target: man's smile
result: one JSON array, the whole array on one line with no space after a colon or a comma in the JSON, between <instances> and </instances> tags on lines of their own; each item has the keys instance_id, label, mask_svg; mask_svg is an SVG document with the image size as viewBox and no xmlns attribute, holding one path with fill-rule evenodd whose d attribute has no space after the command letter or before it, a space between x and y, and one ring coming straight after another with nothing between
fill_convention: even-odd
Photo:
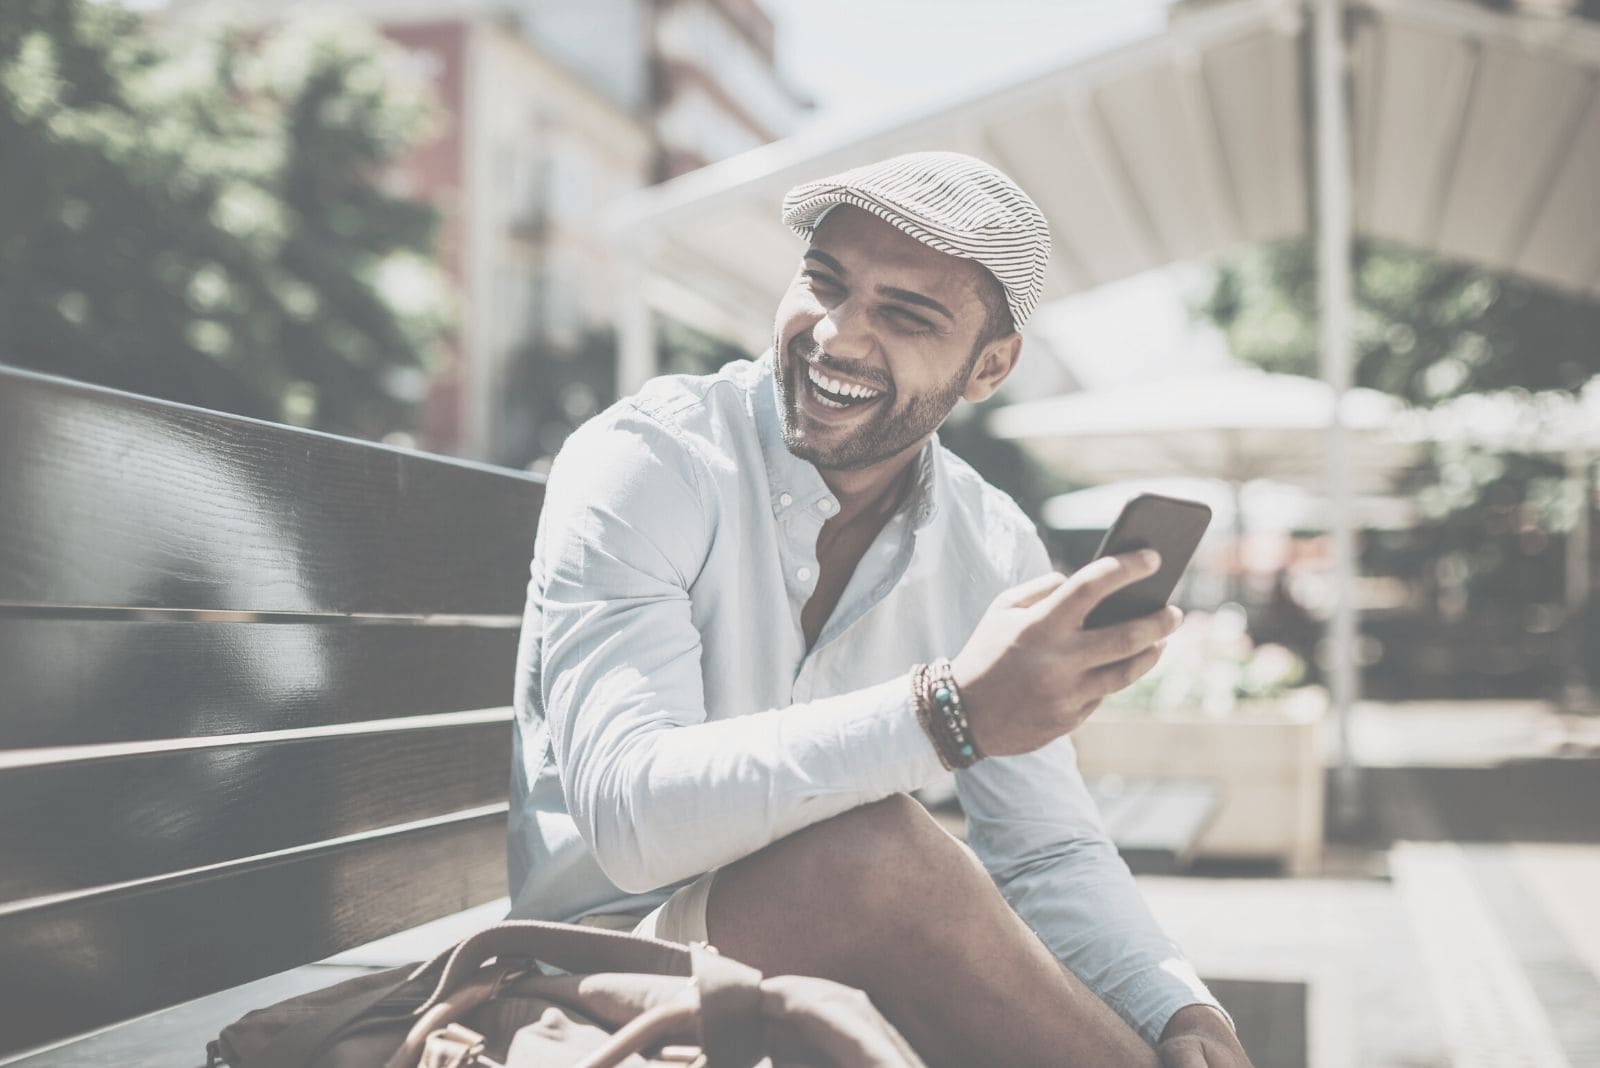
<instances>
[{"instance_id":1,"label":"man's smile","mask_svg":"<svg viewBox=\"0 0 1600 1068\"><path fill-rule=\"evenodd\" d=\"M817 362L821 355L819 349L807 339L799 339L790 349L794 400L799 410L813 420L830 424L851 421L892 395L891 391L844 375L833 367L823 368Z\"/></svg>"},{"instance_id":2,"label":"man's smile","mask_svg":"<svg viewBox=\"0 0 1600 1068\"><path fill-rule=\"evenodd\" d=\"M877 399L883 391L857 383L853 383L824 373L814 366L807 364L807 374L811 382L825 398L842 404L854 401Z\"/></svg>"}]
</instances>

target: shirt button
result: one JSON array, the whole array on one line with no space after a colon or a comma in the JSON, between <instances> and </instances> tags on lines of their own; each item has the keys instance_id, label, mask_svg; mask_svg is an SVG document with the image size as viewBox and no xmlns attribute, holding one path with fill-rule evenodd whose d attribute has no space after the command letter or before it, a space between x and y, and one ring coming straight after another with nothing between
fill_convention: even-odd
<instances>
[{"instance_id":1,"label":"shirt button","mask_svg":"<svg viewBox=\"0 0 1600 1068\"><path fill-rule=\"evenodd\" d=\"M813 571L808 567L801 567L796 571L797 578L802 582L810 580Z\"/></svg>"},{"instance_id":2,"label":"shirt button","mask_svg":"<svg viewBox=\"0 0 1600 1068\"><path fill-rule=\"evenodd\" d=\"M787 493L782 493L779 498L779 501L782 506L786 507L792 504L793 498L791 494Z\"/></svg>"},{"instance_id":3,"label":"shirt button","mask_svg":"<svg viewBox=\"0 0 1600 1068\"><path fill-rule=\"evenodd\" d=\"M824 514L831 514L834 510L834 502L829 498L823 498L818 503L819 510Z\"/></svg>"}]
</instances>

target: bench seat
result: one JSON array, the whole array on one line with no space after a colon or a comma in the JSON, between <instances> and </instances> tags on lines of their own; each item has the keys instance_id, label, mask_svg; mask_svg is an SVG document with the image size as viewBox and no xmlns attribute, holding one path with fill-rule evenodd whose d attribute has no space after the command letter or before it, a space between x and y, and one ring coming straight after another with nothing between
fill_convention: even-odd
<instances>
[{"instance_id":1,"label":"bench seat","mask_svg":"<svg viewBox=\"0 0 1600 1068\"><path fill-rule=\"evenodd\" d=\"M37 1050L0 1057L2 1068L200 1068L206 1063L205 1046L221 1029L250 1011L349 979L428 958L472 933L504 919L510 901L502 898L351 949L319 962L263 978Z\"/></svg>"}]
</instances>

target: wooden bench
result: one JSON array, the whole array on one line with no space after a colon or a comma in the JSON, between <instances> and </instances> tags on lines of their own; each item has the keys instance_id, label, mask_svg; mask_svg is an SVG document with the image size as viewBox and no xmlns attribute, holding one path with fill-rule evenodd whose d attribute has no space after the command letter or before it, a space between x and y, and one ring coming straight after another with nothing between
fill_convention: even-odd
<instances>
[{"instance_id":1,"label":"wooden bench","mask_svg":"<svg viewBox=\"0 0 1600 1068\"><path fill-rule=\"evenodd\" d=\"M504 842L515 650L542 485L517 473L240 419L0 367L0 1058L297 966L505 894ZM102 1039L90 1055L69 1045L27 1063L130 1064ZM210 1030L162 1063L201 1064Z\"/></svg>"}]
</instances>

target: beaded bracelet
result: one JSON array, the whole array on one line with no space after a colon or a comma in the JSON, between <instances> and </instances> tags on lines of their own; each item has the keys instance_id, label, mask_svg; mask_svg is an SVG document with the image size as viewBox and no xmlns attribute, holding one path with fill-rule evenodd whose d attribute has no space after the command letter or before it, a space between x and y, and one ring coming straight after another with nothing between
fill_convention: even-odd
<instances>
[{"instance_id":1,"label":"beaded bracelet","mask_svg":"<svg viewBox=\"0 0 1600 1068\"><path fill-rule=\"evenodd\" d=\"M932 702L926 698L928 669L927 665L917 664L911 670L911 702L920 726L931 742L943 768L948 771L954 769L945 750L945 744L934 724L932 713Z\"/></svg>"},{"instance_id":2,"label":"beaded bracelet","mask_svg":"<svg viewBox=\"0 0 1600 1068\"><path fill-rule=\"evenodd\" d=\"M931 739L944 767L952 770L971 766L983 757L973 737L949 660L941 658L928 665L918 665L913 671L912 679L913 691L919 722Z\"/></svg>"}]
</instances>

